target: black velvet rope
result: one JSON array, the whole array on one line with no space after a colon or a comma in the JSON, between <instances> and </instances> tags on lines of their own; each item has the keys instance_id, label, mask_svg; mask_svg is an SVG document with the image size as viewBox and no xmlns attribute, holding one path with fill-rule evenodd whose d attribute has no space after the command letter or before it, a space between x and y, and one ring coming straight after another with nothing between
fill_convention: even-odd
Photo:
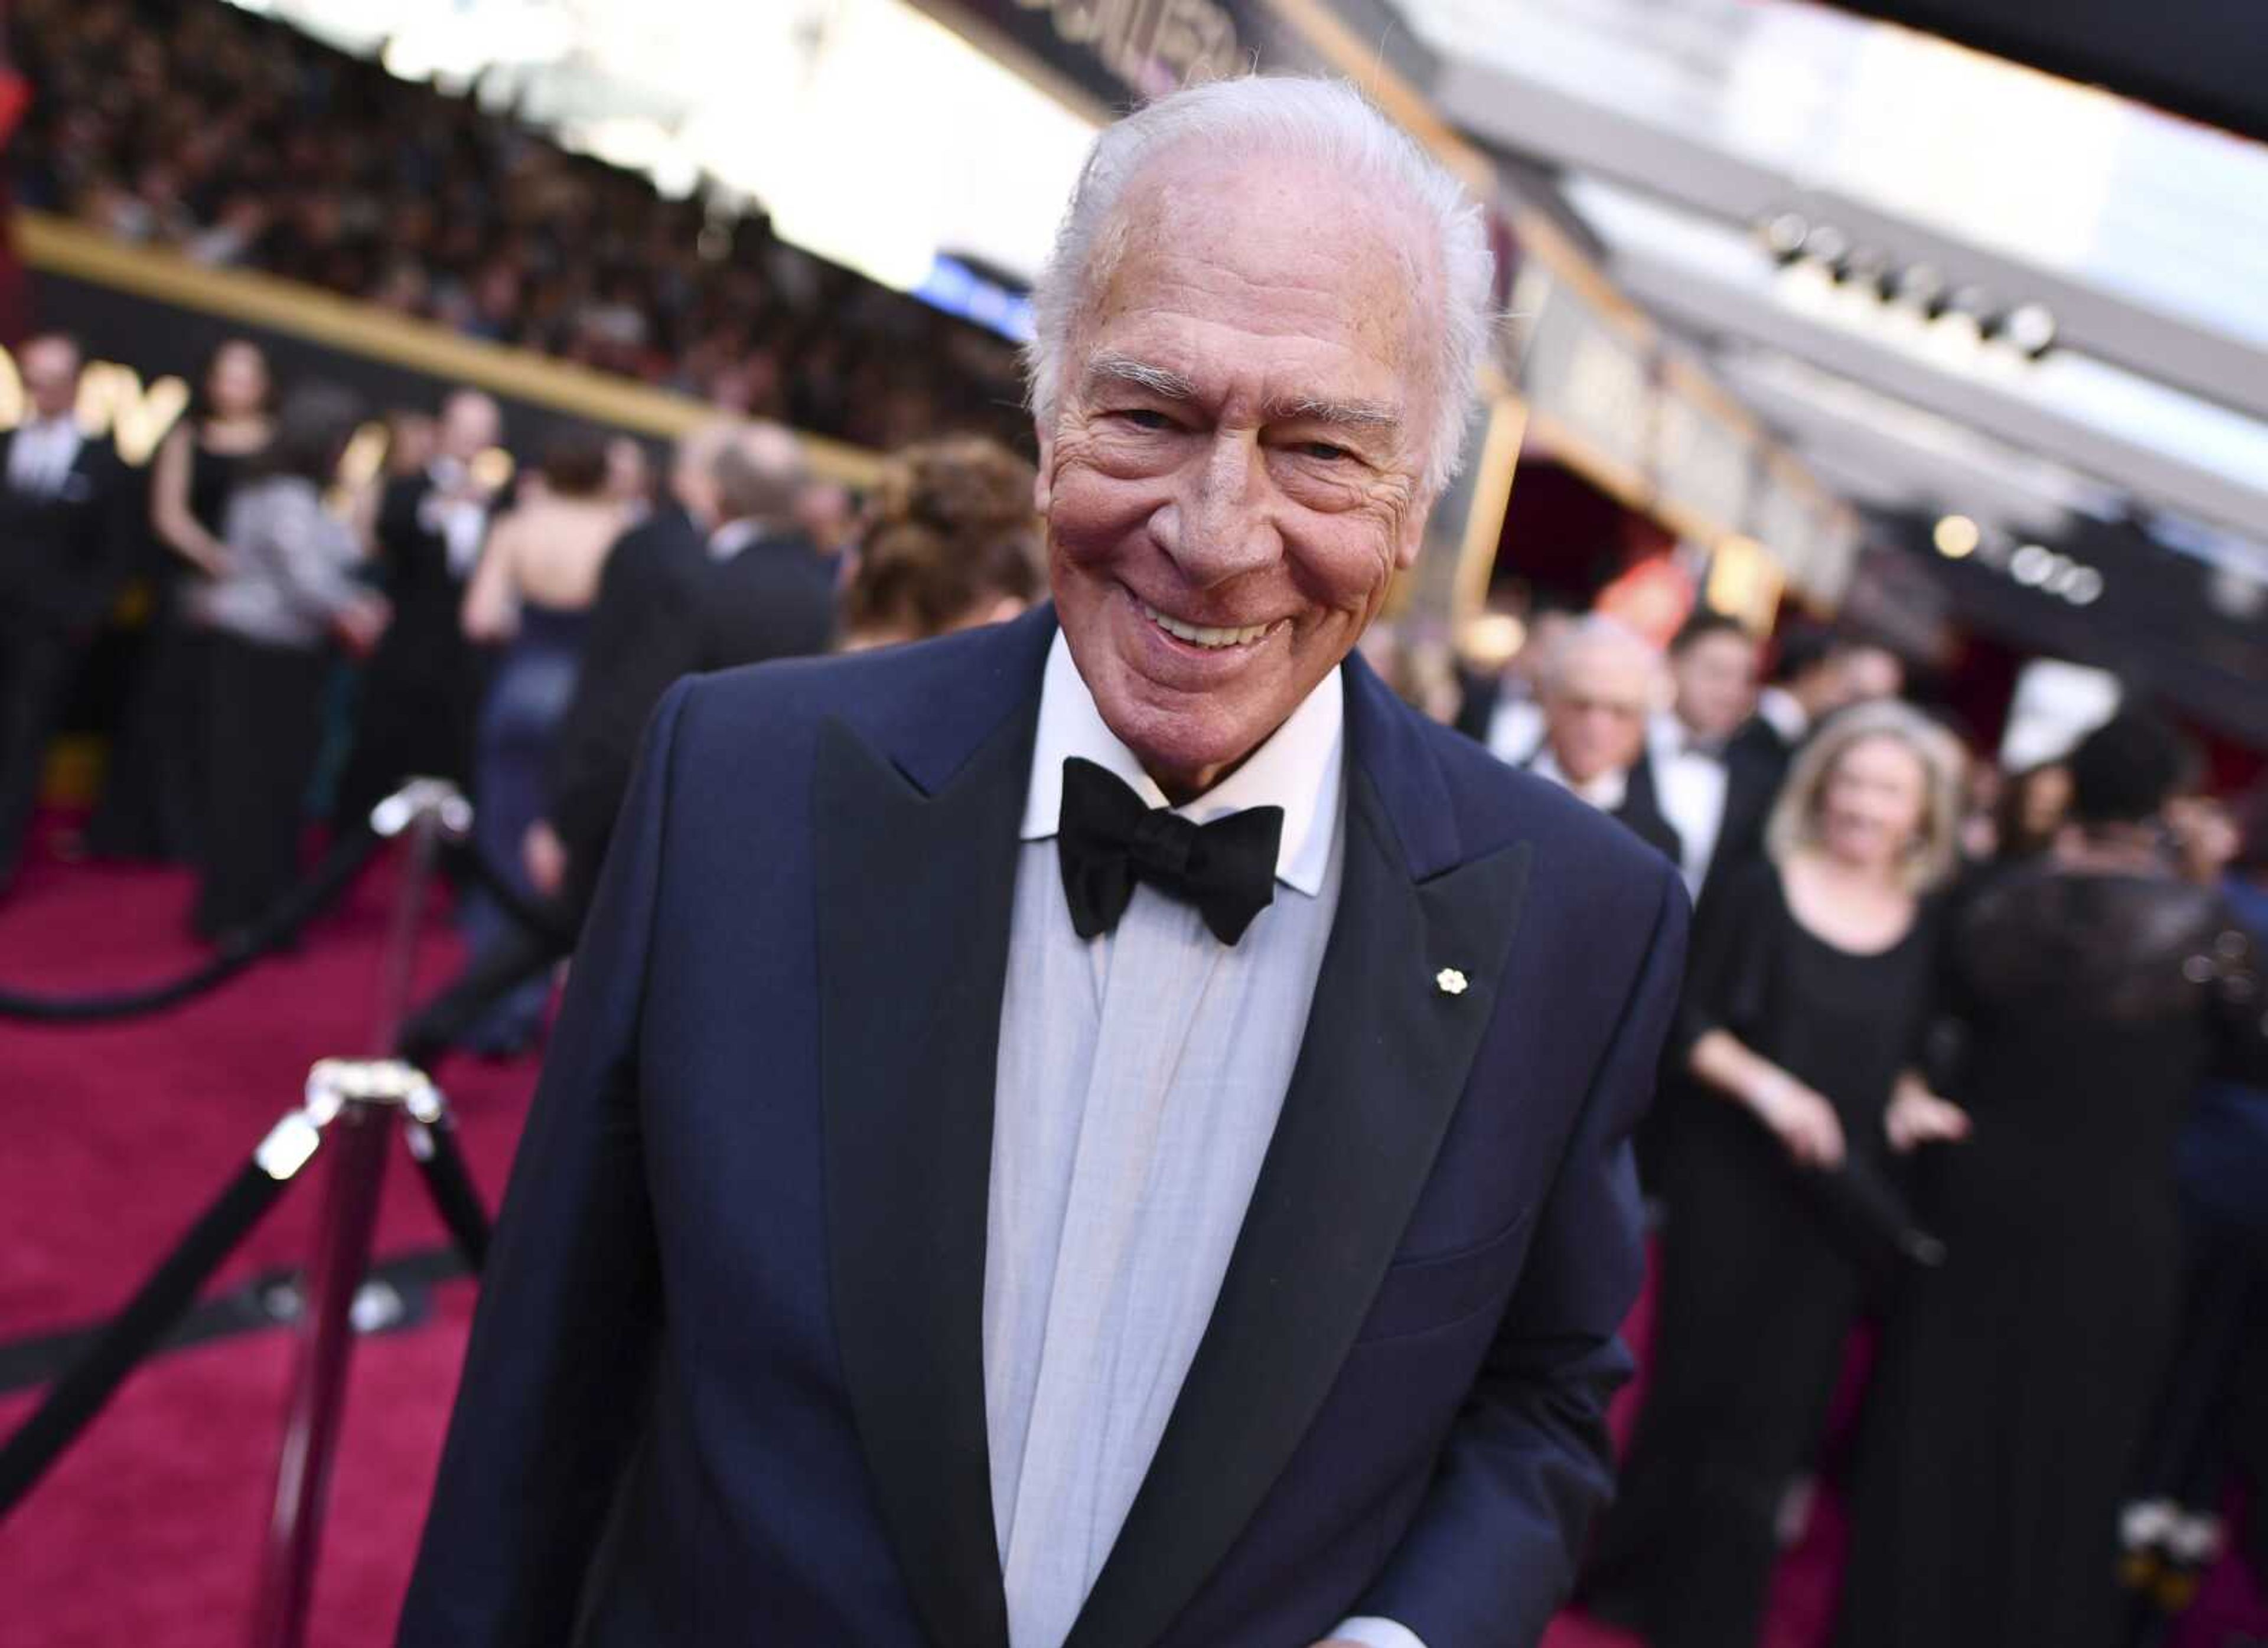
<instances>
[{"instance_id":1,"label":"black velvet rope","mask_svg":"<svg viewBox=\"0 0 2268 1648\"><path fill-rule=\"evenodd\" d=\"M77 1363L53 1386L43 1402L0 1449L0 1520L29 1493L50 1466L96 1416L128 1374L152 1350L193 1304L201 1287L281 1196L287 1184L248 1160Z\"/></svg>"},{"instance_id":2,"label":"black velvet rope","mask_svg":"<svg viewBox=\"0 0 2268 1648\"><path fill-rule=\"evenodd\" d=\"M484 1268L491 1232L491 1224L478 1195L459 1144L453 1118L446 1113L432 1123L411 1120L408 1124L408 1143L434 1206L468 1267L477 1275Z\"/></svg>"},{"instance_id":3,"label":"black velvet rope","mask_svg":"<svg viewBox=\"0 0 2268 1648\"><path fill-rule=\"evenodd\" d=\"M335 901L385 840L361 827L335 841L318 867L261 917L220 938L213 957L181 976L160 983L123 990L71 997L41 996L0 989L0 1018L60 1024L96 1022L144 1016L170 1009L216 988L294 938L301 929Z\"/></svg>"}]
</instances>

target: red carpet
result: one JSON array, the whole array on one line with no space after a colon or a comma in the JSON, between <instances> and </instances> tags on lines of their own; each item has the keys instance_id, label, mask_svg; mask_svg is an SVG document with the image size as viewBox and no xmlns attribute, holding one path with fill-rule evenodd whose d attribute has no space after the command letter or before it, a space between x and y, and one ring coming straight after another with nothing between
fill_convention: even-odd
<instances>
[{"instance_id":1,"label":"red carpet","mask_svg":"<svg viewBox=\"0 0 2268 1648\"><path fill-rule=\"evenodd\" d=\"M392 878L381 864L335 914L309 931L300 953L261 965L197 1002L159 1018L90 1028L0 1023L0 1343L96 1321L117 1306L296 1096L313 1059L367 1049ZM247 1628L289 1368L289 1335L267 1330L170 1353L140 1371L0 1534L0 1643L47 1648L239 1648ZM321 1648L382 1648L389 1640L434 1468L472 1305L470 1283L442 1286L431 1321L357 1344L310 1640ZM106 990L168 976L202 957L183 931L190 885L178 872L34 861L0 911L0 988L49 993ZM501 1069L458 1061L442 1070L485 1202L496 1204L534 1077L532 1062ZM1830 1622L1843 1527L1832 1497L1823 1497L1806 1539L1780 1572L1766 1648L1819 1648ZM298 1262L307 1251L322 1175L311 1168L219 1279ZM2268 1613L2226 1564L2174 1648L2216 1648L2268 1633ZM382 1256L438 1247L445 1236L400 1151L390 1168L378 1242ZM1633 1640L1571 1616L1553 1628L1546 1648L1622 1648ZM421 990L431 990L457 965L454 938L436 916L421 960ZM0 1398L0 1434L14 1427L35 1399ZM1636 1393L1627 1393L1616 1416L1626 1426Z\"/></svg>"}]
</instances>

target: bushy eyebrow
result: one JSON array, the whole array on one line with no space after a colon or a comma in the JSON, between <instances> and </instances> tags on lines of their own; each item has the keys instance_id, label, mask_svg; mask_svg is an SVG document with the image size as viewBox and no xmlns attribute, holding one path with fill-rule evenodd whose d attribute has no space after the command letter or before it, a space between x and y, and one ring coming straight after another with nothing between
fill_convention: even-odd
<instances>
[{"instance_id":1,"label":"bushy eyebrow","mask_svg":"<svg viewBox=\"0 0 2268 1648\"><path fill-rule=\"evenodd\" d=\"M1373 401L1339 401L1313 397L1300 397L1267 402L1263 413L1268 422L1312 423L1341 429L1395 430L1401 424L1400 409L1388 403Z\"/></svg>"},{"instance_id":2,"label":"bushy eyebrow","mask_svg":"<svg viewBox=\"0 0 2268 1648\"><path fill-rule=\"evenodd\" d=\"M1101 351L1090 360L1085 376L1085 387L1090 394L1099 387L1111 384L1138 388L1174 401L1193 401L1198 397L1194 381L1181 374L1117 352Z\"/></svg>"},{"instance_id":3,"label":"bushy eyebrow","mask_svg":"<svg viewBox=\"0 0 2268 1648\"><path fill-rule=\"evenodd\" d=\"M1305 396L1272 400L1262 408L1265 421L1314 423L1338 429L1394 431L1402 425L1401 410L1390 403L1362 401L1346 401ZM1084 382L1088 394L1108 384L1137 388L1171 401L1188 402L1199 399L1194 381L1181 373L1115 351L1103 351L1089 361Z\"/></svg>"}]
</instances>

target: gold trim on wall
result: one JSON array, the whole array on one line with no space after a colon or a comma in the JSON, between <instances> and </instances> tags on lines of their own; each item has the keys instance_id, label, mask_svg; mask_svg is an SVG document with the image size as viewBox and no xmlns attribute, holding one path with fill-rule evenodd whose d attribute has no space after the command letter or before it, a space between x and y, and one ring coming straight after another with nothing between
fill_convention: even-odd
<instances>
[{"instance_id":1,"label":"gold trim on wall","mask_svg":"<svg viewBox=\"0 0 2268 1648\"><path fill-rule=\"evenodd\" d=\"M328 348L649 436L674 438L720 416L718 409L694 397L457 333L436 323L385 313L371 305L262 273L205 267L175 253L130 245L77 224L42 213L22 211L14 218L15 246L32 270L78 279L239 323L255 326ZM882 460L872 451L826 438L801 435L814 474L858 488L872 484Z\"/></svg>"}]
</instances>

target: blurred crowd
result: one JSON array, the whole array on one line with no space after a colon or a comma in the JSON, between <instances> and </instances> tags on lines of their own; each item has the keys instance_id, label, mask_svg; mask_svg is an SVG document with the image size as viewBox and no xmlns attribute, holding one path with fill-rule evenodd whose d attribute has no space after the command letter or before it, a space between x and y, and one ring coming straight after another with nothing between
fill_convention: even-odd
<instances>
[{"instance_id":1,"label":"blurred crowd","mask_svg":"<svg viewBox=\"0 0 2268 1648\"><path fill-rule=\"evenodd\" d=\"M2244 798L2213 795L2198 747L2145 705L2131 705L2053 761L2002 780L1943 717L1908 703L1899 656L1865 636L1793 624L1767 653L1737 621L1702 608L1662 646L1609 615L1530 608L1523 647L1466 683L1458 724L1490 748L1611 815L1680 868L1697 908L1683 1004L1638 1151L1661 1254L1652 1379L1621 1488L1584 1582L1589 1608L1661 1648L1746 1648L1762 1639L1776 1559L1804 1524L1854 1331L1873 1323L1880 1346L1847 1477L1852 1529L1837 1648L2155 1643L2230 1539L2221 1516L2232 1472L2268 1482L2268 1016L2259 957L2268 940L2268 785ZM2254 1519L2252 1564L2268 1573L2268 1538Z\"/></svg>"},{"instance_id":2,"label":"blurred crowd","mask_svg":"<svg viewBox=\"0 0 2268 1648\"><path fill-rule=\"evenodd\" d=\"M1024 441L1020 381L1011 344L778 240L761 215L718 216L699 199L664 199L644 177L570 153L519 123L213 0L24 0L11 10L9 50L34 98L11 152L21 203L65 214L137 243L174 248L202 264L260 269L453 328L690 394L725 409L880 448L955 428Z\"/></svg>"},{"instance_id":3,"label":"blurred crowd","mask_svg":"<svg viewBox=\"0 0 2268 1648\"><path fill-rule=\"evenodd\" d=\"M981 435L902 448L862 502L810 472L801 441L773 422L722 417L680 442L661 475L640 443L571 426L518 467L497 403L473 388L386 418L387 454L366 481L342 479L345 451L377 413L348 391L320 382L280 390L257 343L232 338L214 350L189 411L159 446L146 482L75 419L84 354L77 339L50 333L20 349L27 415L0 440L0 523L13 552L0 562L0 890L22 861L47 749L123 587L138 577L152 594L97 805L74 850L193 864L200 873L193 926L215 943L237 942L294 887L311 813L349 829L411 775L446 778L477 798L481 848L512 895L557 904L571 935L609 831L646 715L677 675L777 657L909 639L1010 614L1037 597L1042 578L1028 461ZM531 933L475 892L464 916L479 957L504 952L512 990L466 1039L495 1054L524 1048L539 1028L554 948L515 949Z\"/></svg>"}]
</instances>

